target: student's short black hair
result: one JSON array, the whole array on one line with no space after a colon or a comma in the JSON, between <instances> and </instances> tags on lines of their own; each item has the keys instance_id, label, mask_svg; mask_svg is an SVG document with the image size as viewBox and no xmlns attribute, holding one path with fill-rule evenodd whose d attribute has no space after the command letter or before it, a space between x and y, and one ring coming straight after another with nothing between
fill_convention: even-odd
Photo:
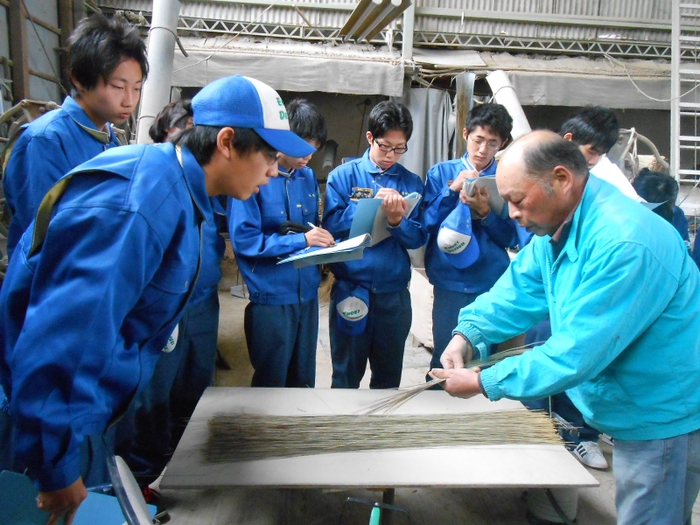
<instances>
[{"instance_id":1,"label":"student's short black hair","mask_svg":"<svg viewBox=\"0 0 700 525\"><path fill-rule=\"evenodd\" d=\"M368 123L368 130L375 139L382 137L392 130L399 130L403 132L408 142L412 134L413 126L412 118L409 110L403 105L399 103L387 100L381 102L374 106L370 113Z\"/></svg>"},{"instance_id":2,"label":"student's short black hair","mask_svg":"<svg viewBox=\"0 0 700 525\"><path fill-rule=\"evenodd\" d=\"M504 105L493 103L479 105L474 107L470 112L465 125L468 134L472 133L477 127L482 127L499 136L503 143L512 138L511 134L513 126L513 120Z\"/></svg>"},{"instance_id":3,"label":"student's short black hair","mask_svg":"<svg viewBox=\"0 0 700 525\"><path fill-rule=\"evenodd\" d=\"M216 148L218 132L224 127L198 125L194 125L174 135L170 140L173 144L187 147L201 166L207 165L211 160ZM273 158L279 152L262 139L252 128L232 127L235 133L233 146L240 156L245 156L262 151L268 152Z\"/></svg>"},{"instance_id":4,"label":"student's short black hair","mask_svg":"<svg viewBox=\"0 0 700 525\"><path fill-rule=\"evenodd\" d=\"M290 130L305 140L316 140L319 144L319 149L325 145L327 138L327 130L325 120L315 105L302 98L297 98L286 104L287 112L290 125Z\"/></svg>"},{"instance_id":5,"label":"student's short black hair","mask_svg":"<svg viewBox=\"0 0 700 525\"><path fill-rule=\"evenodd\" d=\"M618 139L620 127L617 119L613 111L608 108L596 106L588 106L569 119L563 124L559 133L562 137L568 133L572 133L572 141L579 146L590 145L597 152L601 154L605 154L614 146Z\"/></svg>"},{"instance_id":6,"label":"student's short black hair","mask_svg":"<svg viewBox=\"0 0 700 525\"><path fill-rule=\"evenodd\" d=\"M664 203L652 210L672 224L675 204L678 195L679 189L677 181L671 176L664 173L653 171L643 167L632 182L632 184L638 195L651 203Z\"/></svg>"},{"instance_id":7,"label":"student's short black hair","mask_svg":"<svg viewBox=\"0 0 700 525\"><path fill-rule=\"evenodd\" d=\"M172 128L178 128L181 130L186 128L188 119L193 117L193 113L190 99L182 99L175 102L171 102L164 107L155 119L149 129L149 134L154 143L161 143L166 141L168 134Z\"/></svg>"},{"instance_id":8,"label":"student's short black hair","mask_svg":"<svg viewBox=\"0 0 700 525\"><path fill-rule=\"evenodd\" d=\"M95 88L101 77L105 82L124 59L133 59L139 64L145 80L148 73L148 64L145 45L139 33L138 29L132 26L123 17L108 18L98 13L81 20L69 38L68 55L68 69L72 76L85 88L89 90Z\"/></svg>"}]
</instances>

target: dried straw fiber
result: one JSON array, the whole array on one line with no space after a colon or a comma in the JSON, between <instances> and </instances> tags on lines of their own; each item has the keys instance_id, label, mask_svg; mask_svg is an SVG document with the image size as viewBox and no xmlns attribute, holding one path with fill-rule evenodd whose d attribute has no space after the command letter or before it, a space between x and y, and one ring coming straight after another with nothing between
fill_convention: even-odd
<instances>
[{"instance_id":1,"label":"dried straw fiber","mask_svg":"<svg viewBox=\"0 0 700 525\"><path fill-rule=\"evenodd\" d=\"M533 444L561 444L555 425L546 413L524 410L515 410L459 414L412 415L335 415L293 416L249 415L216 415L209 420L209 437L203 452L205 463L230 463L272 458L301 456L327 453L409 448L446 447L474 445Z\"/></svg>"}]
</instances>

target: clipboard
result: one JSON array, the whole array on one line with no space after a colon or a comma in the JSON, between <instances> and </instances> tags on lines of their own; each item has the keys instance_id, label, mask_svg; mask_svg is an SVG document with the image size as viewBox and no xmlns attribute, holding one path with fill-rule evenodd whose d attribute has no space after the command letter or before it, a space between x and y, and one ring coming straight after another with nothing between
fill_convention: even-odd
<instances>
[{"instance_id":1,"label":"clipboard","mask_svg":"<svg viewBox=\"0 0 700 525\"><path fill-rule=\"evenodd\" d=\"M370 247L384 240L390 236L388 219L382 208L383 199L375 198L366 198L358 201L350 231L350 238L365 234L369 234L371 237ZM403 218L408 218L411 214L422 197L420 193L414 192L404 197L407 203L407 210Z\"/></svg>"},{"instance_id":2,"label":"clipboard","mask_svg":"<svg viewBox=\"0 0 700 525\"><path fill-rule=\"evenodd\" d=\"M495 176L491 175L487 175L472 179L466 179L463 186L465 193L469 196L475 196L477 186L481 188L486 187L489 193L489 205L494 212L503 219L508 218L508 205L498 192Z\"/></svg>"},{"instance_id":3,"label":"clipboard","mask_svg":"<svg viewBox=\"0 0 700 525\"><path fill-rule=\"evenodd\" d=\"M295 268L300 268L311 265L326 264L362 259L364 248L370 244L371 238L369 234L365 234L360 236L352 237L342 242L338 242L333 246L325 248L317 247L309 247L295 253L277 263L278 265L292 262Z\"/></svg>"}]
</instances>

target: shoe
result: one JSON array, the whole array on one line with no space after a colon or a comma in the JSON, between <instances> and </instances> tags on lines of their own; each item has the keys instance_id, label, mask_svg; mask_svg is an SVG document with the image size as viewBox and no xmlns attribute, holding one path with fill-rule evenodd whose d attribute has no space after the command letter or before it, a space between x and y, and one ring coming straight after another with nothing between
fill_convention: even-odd
<instances>
[{"instance_id":1,"label":"shoe","mask_svg":"<svg viewBox=\"0 0 700 525\"><path fill-rule=\"evenodd\" d=\"M585 441L578 444L572 451L573 455L583 464L589 467L599 469L605 469L609 468L608 463L600 449L597 443L590 441Z\"/></svg>"}]
</instances>

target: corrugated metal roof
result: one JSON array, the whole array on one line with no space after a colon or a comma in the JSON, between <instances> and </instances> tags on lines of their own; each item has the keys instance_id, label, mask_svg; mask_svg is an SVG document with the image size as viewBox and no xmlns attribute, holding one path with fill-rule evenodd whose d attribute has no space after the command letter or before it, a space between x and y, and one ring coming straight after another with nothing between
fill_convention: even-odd
<instances>
[{"instance_id":1,"label":"corrugated metal roof","mask_svg":"<svg viewBox=\"0 0 700 525\"><path fill-rule=\"evenodd\" d=\"M671 23L669 0L620 0L605 2L592 0L416 0L415 30L453 34L498 35L503 34L513 37L579 40L590 40L605 34L615 34L619 39L664 43L669 42ZM190 2L183 0L180 16L210 20L221 20L289 26L307 26L307 21L314 27L339 29L347 20L356 3L324 0L307 0L296 2L283 0L268 3L258 0L236 2L228 1ZM152 10L152 2L144 0L97 0L100 7L148 12ZM645 28L644 23L655 24L658 28Z\"/></svg>"}]
</instances>

